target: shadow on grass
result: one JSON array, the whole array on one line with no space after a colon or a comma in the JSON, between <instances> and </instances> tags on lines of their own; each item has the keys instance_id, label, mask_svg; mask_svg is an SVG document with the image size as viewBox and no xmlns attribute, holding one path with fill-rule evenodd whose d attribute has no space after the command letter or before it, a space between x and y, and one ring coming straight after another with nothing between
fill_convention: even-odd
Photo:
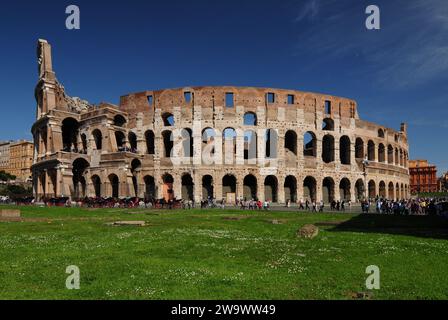
<instances>
[{"instance_id":1,"label":"shadow on grass","mask_svg":"<svg viewBox=\"0 0 448 320\"><path fill-rule=\"evenodd\" d=\"M413 236L419 237L439 239L448 239L448 219L437 216L404 216L390 215L368 214L362 214L337 224L332 228L327 230L333 232L355 232L378 233Z\"/></svg>"}]
</instances>

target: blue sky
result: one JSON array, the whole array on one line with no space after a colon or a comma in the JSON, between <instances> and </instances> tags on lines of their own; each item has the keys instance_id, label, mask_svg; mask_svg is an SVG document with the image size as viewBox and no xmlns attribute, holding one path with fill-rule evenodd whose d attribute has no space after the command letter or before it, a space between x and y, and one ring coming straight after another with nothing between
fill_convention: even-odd
<instances>
[{"instance_id":1,"label":"blue sky","mask_svg":"<svg viewBox=\"0 0 448 320\"><path fill-rule=\"evenodd\" d=\"M35 47L38 38L46 38L53 46L53 62L58 78L71 96L79 96L93 103L104 101L118 103L120 96L131 92L172 87L203 85L228 85L274 87L320 92L353 98L358 101L360 115L363 119L379 123L397 129L402 121L409 123L410 158L424 158L437 165L440 174L448 168L448 0L298 0L268 1L259 0L223 1L196 0L188 1L42 1L20 1L3 3L0 14L0 33L2 45L0 51L1 116L0 140L31 138L30 129L35 117L35 102L33 92L37 79L37 71ZM81 12L81 30L72 31L65 29L65 8L71 4L79 5ZM381 9L381 30L370 31L365 28L365 8L372 3Z\"/></svg>"}]
</instances>

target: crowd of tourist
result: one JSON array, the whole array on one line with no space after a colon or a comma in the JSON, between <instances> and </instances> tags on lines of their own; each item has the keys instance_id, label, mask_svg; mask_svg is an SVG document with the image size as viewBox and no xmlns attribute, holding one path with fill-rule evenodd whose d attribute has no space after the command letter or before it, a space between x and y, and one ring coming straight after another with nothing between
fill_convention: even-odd
<instances>
[{"instance_id":1,"label":"crowd of tourist","mask_svg":"<svg viewBox=\"0 0 448 320\"><path fill-rule=\"evenodd\" d=\"M89 197L75 200L71 200L67 197L60 198L46 198L38 203L48 206L82 207L95 208L144 208L167 209L194 209L197 204L192 200L182 200L176 199L168 201L164 199L148 199L144 200L136 197L131 197L119 199L115 198ZM362 213L392 214L403 215L448 215L448 198L417 198L397 200L390 200L378 197L374 199L367 199L360 202L361 209ZM261 201L254 199L238 199L233 203L226 203L225 199L219 200L210 197L200 202L200 208L205 209L233 207L237 207L243 210L272 210L272 205L270 200ZM352 211L352 202L348 200L335 201L331 201L327 209L324 201L318 201L308 199L297 201L295 207L300 211L318 212L331 211L339 212ZM14 203L18 205L33 205L36 203L33 197L27 198L15 199ZM11 199L3 195L0 199L0 204L12 204ZM285 207L292 208L292 202L288 200Z\"/></svg>"},{"instance_id":2,"label":"crowd of tourist","mask_svg":"<svg viewBox=\"0 0 448 320\"><path fill-rule=\"evenodd\" d=\"M390 200L382 198L378 198L361 201L362 213L370 213L374 212L381 214L423 215L427 215L448 214L448 199L442 198L422 198L395 200Z\"/></svg>"}]
</instances>

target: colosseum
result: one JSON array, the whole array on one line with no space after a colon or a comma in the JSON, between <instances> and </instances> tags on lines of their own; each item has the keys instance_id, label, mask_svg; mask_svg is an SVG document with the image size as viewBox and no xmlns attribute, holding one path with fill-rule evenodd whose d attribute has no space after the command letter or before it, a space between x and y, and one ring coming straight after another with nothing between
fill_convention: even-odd
<instances>
[{"instance_id":1,"label":"colosseum","mask_svg":"<svg viewBox=\"0 0 448 320\"><path fill-rule=\"evenodd\" d=\"M133 93L121 97L119 106L108 103L93 105L81 99L69 97L57 79L52 66L51 46L46 40L38 40L39 80L35 90L37 105L37 118L32 128L35 147L34 163L32 167L35 197L69 197L73 199L85 197L135 197L157 199L186 199L198 202L209 197L230 202L241 198L265 200L280 204L301 199L329 202L333 200L350 200L354 202L367 197L372 198L379 196L394 199L408 197L409 186L407 127L402 123L399 131L359 119L356 101L329 95L289 90L246 87L190 87Z\"/></svg>"}]
</instances>

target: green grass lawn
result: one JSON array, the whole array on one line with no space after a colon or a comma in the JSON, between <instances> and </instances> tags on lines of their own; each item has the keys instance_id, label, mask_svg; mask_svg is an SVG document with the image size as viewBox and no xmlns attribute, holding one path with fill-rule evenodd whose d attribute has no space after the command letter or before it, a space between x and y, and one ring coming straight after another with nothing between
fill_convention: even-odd
<instances>
[{"instance_id":1,"label":"green grass lawn","mask_svg":"<svg viewBox=\"0 0 448 320\"><path fill-rule=\"evenodd\" d=\"M448 241L446 221L426 217L362 216L330 213L320 214L285 212L248 212L224 210L159 211L153 210L37 208L22 207L23 222L0 222L0 299L350 299L355 292L365 292L366 266L377 265L381 271L381 289L373 291L373 299L448 299ZM79 266L81 274L81 290L66 290L66 269L70 265ZM316 223L320 229L319 237L310 240L296 238L297 229L307 223ZM119 220L146 220L147 227L112 227L105 224ZM272 224L273 219L281 220L282 224Z\"/></svg>"}]
</instances>

